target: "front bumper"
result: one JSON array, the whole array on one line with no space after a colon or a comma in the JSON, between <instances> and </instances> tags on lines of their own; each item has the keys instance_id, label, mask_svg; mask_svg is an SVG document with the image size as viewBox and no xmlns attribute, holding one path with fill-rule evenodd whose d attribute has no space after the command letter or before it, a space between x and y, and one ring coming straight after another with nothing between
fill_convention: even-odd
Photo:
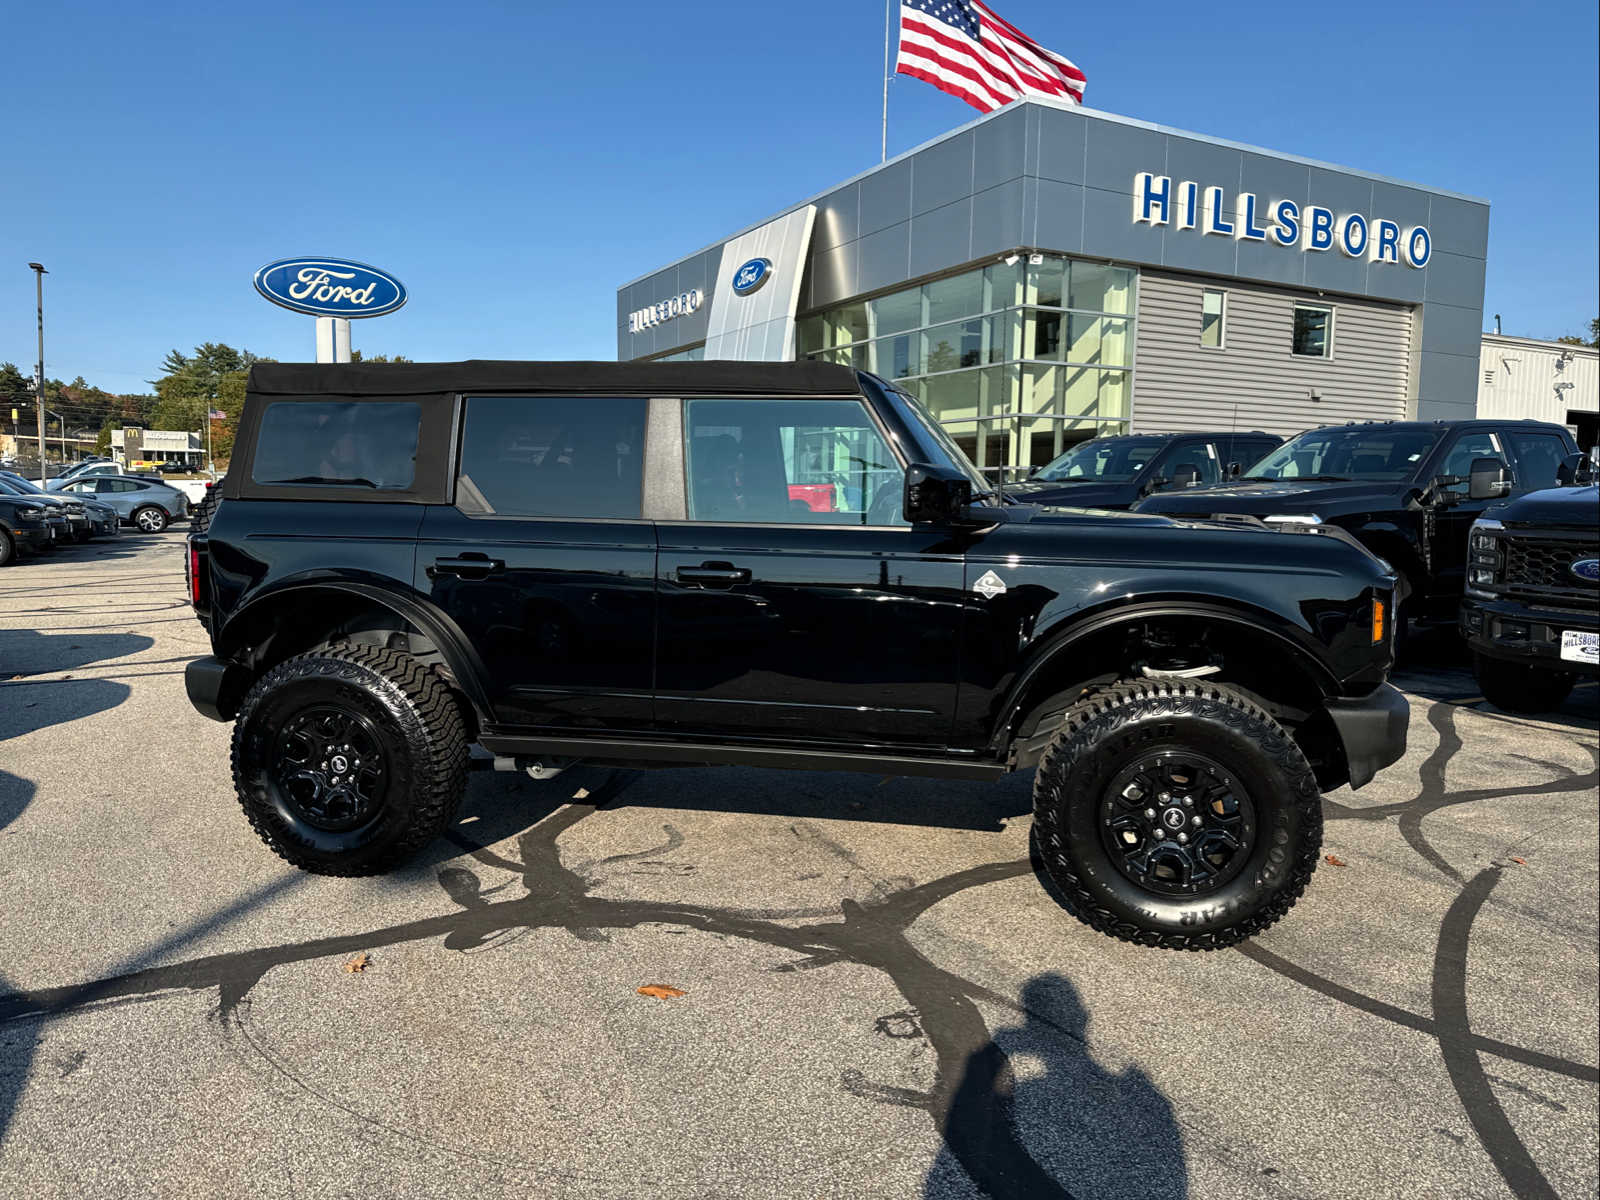
<instances>
[{"instance_id":1,"label":"front bumper","mask_svg":"<svg viewBox=\"0 0 1600 1200\"><path fill-rule=\"evenodd\" d=\"M208 656L189 663L185 669L185 687L192 705L203 715L211 719L224 722L231 721L238 711L249 682L246 670L239 665Z\"/></svg>"},{"instance_id":2,"label":"front bumper","mask_svg":"<svg viewBox=\"0 0 1600 1200\"><path fill-rule=\"evenodd\" d=\"M18 545L32 551L40 550L51 545L55 539L49 527L41 522L37 524L26 524L19 522L8 527Z\"/></svg>"},{"instance_id":3,"label":"front bumper","mask_svg":"<svg viewBox=\"0 0 1600 1200\"><path fill-rule=\"evenodd\" d=\"M1378 771L1398 761L1406 752L1409 717L1409 704L1404 695L1391 685L1384 683L1367 696L1357 699L1336 698L1328 702L1328 710L1344 747L1351 789L1358 789L1370 781Z\"/></svg>"},{"instance_id":4,"label":"front bumper","mask_svg":"<svg viewBox=\"0 0 1600 1200\"><path fill-rule=\"evenodd\" d=\"M1560 659L1562 631L1600 632L1600 610L1583 612L1549 609L1510 599L1481 600L1468 597L1462 601L1459 618L1460 632L1471 648L1481 655L1578 674L1600 675L1600 666Z\"/></svg>"}]
</instances>

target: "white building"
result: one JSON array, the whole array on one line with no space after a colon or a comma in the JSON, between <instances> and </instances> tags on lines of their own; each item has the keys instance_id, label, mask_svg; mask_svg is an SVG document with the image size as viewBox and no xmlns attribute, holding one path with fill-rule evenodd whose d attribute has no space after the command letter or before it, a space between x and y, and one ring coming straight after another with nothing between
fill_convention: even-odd
<instances>
[{"instance_id":1,"label":"white building","mask_svg":"<svg viewBox=\"0 0 1600 1200\"><path fill-rule=\"evenodd\" d=\"M1580 445L1586 450L1600 440L1600 348L1486 333L1482 337L1477 413L1480 418L1526 418L1563 424L1574 430Z\"/></svg>"},{"instance_id":2,"label":"white building","mask_svg":"<svg viewBox=\"0 0 1600 1200\"><path fill-rule=\"evenodd\" d=\"M182 461L190 465L198 465L204 453L204 447L200 434L192 432L157 430L134 430L141 435L139 442L143 445L134 455L136 461L158 461L167 460ZM124 452L126 444L126 429L114 429L111 434L112 456L120 462L127 463L127 458Z\"/></svg>"}]
</instances>

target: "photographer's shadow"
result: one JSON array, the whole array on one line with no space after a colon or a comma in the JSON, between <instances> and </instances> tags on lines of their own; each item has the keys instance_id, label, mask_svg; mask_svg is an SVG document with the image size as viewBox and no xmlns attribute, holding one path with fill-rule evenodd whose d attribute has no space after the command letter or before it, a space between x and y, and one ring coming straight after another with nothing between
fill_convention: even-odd
<instances>
[{"instance_id":1,"label":"photographer's shadow","mask_svg":"<svg viewBox=\"0 0 1600 1200\"><path fill-rule=\"evenodd\" d=\"M1089 1017L1073 984L1060 974L1046 973L1029 980L1022 989L1023 1024L996 1029L988 1042L968 1057L962 1077L956 1084L942 1128L945 1146L929 1175L924 1195L930 1200L967 1194L962 1172L993 1200L1087 1200L1100 1197L1133 1200L1183 1200L1188 1194L1188 1178L1181 1133L1170 1102L1137 1065L1110 1072L1094 1060L1084 1039Z\"/></svg>"}]
</instances>

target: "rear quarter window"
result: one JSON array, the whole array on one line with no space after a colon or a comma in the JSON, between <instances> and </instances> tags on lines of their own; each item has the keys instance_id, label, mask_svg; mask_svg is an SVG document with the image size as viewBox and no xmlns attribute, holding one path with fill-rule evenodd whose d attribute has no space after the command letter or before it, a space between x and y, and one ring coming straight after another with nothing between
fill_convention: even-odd
<instances>
[{"instance_id":1,"label":"rear quarter window","mask_svg":"<svg viewBox=\"0 0 1600 1200\"><path fill-rule=\"evenodd\" d=\"M422 406L414 402L278 402L268 403L262 412L251 472L254 483L265 486L358 488L364 490L404 490L411 487L415 476Z\"/></svg>"}]
</instances>

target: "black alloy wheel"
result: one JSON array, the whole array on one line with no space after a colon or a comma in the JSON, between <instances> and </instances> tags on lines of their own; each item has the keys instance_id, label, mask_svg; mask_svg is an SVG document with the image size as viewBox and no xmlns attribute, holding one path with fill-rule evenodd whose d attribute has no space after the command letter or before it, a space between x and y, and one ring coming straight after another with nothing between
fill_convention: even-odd
<instances>
[{"instance_id":1,"label":"black alloy wheel","mask_svg":"<svg viewBox=\"0 0 1600 1200\"><path fill-rule=\"evenodd\" d=\"M296 815L317 829L336 833L356 828L372 818L380 806L387 777L386 752L370 720L357 711L328 704L313 704L292 715L279 732L269 773L279 794Z\"/></svg>"},{"instance_id":2,"label":"black alloy wheel","mask_svg":"<svg viewBox=\"0 0 1600 1200\"><path fill-rule=\"evenodd\" d=\"M1101 837L1114 864L1127 879L1150 892L1178 896L1198 896L1215 890L1237 876L1247 862L1255 841L1256 819L1254 806L1236 778L1212 759L1192 752L1167 750L1143 755L1121 772L1107 788L1101 808Z\"/></svg>"}]
</instances>

